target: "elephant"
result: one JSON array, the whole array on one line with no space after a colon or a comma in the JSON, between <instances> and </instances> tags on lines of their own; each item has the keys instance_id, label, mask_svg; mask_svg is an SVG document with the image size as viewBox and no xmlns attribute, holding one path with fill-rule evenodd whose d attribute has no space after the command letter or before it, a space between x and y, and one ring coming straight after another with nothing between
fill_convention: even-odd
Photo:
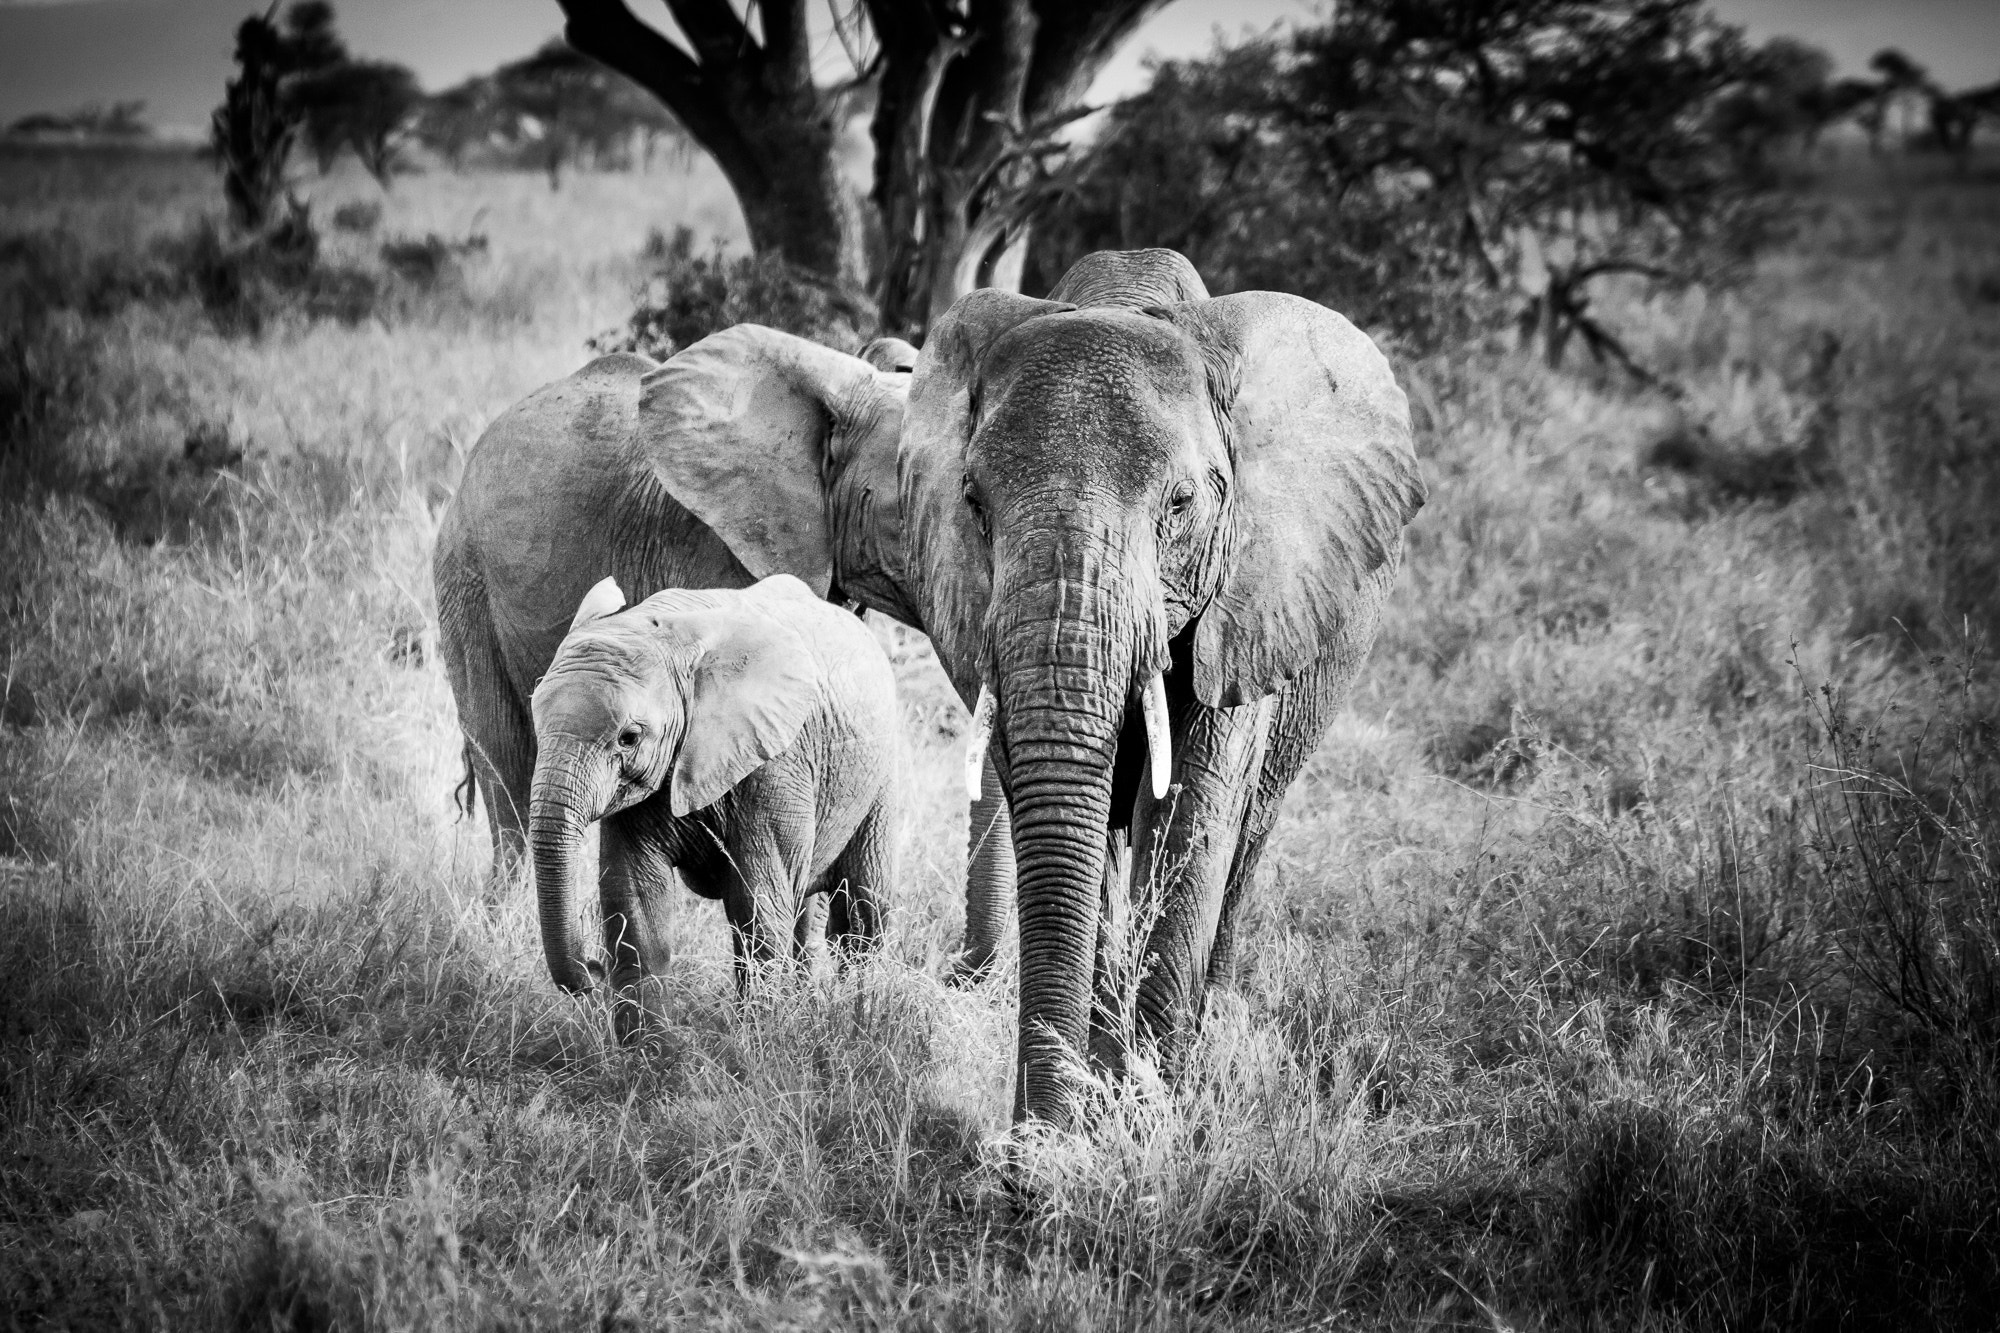
<instances>
[{"instance_id":1,"label":"elephant","mask_svg":"<svg viewBox=\"0 0 2000 1333\"><path fill-rule=\"evenodd\" d=\"M482 795L492 840L495 883L506 884L526 853L527 803L537 754L529 701L586 590L608 576L638 599L667 588L742 588L771 573L789 573L834 600L851 599L914 626L913 602L900 581L897 451L915 348L895 338L877 339L858 358L761 326L741 325L703 339L663 363L627 353L602 356L509 409L488 427L468 456L460 485L441 518L432 560L441 648L465 743L464 805ZM987 777L971 811L962 977L976 976L991 962L1012 911L1012 843L996 777Z\"/></svg>"},{"instance_id":2,"label":"elephant","mask_svg":"<svg viewBox=\"0 0 2000 1333\"><path fill-rule=\"evenodd\" d=\"M1307 299L1262 291L1211 297L1190 262L1170 250L1087 254L1043 300L987 288L962 295L934 324L898 396L855 393L856 374L883 374L839 353L752 356L741 329L715 336L655 370L619 368L636 387L600 397L601 430L638 439L628 459L665 440L681 442L635 469L688 513L670 540L712 539L752 575L805 568L816 592L832 584L924 631L974 720L968 754L976 857L968 888L968 955L980 867L1006 866L1020 952L1014 1119L1073 1122L1072 1055L1116 1072L1134 1036L1175 1070L1197 1028L1209 988L1234 982L1239 917L1284 795L1346 697L1370 648L1401 561L1404 530L1425 501L1406 400L1379 348L1345 318ZM563 511L621 532L635 523L605 497ZM1124 1000L1125 923L1146 922L1131 1005ZM591 418L579 404L546 409L578 429ZM794 423L787 432L748 428L772 417Z\"/></svg>"},{"instance_id":3,"label":"elephant","mask_svg":"<svg viewBox=\"0 0 2000 1333\"><path fill-rule=\"evenodd\" d=\"M1129 1035L1153 1046L1171 1076L1196 1032L1208 988L1234 980L1238 918L1283 796L1347 694L1372 643L1402 555L1403 531L1425 500L1405 396L1375 344L1339 314L1293 295L1254 291L1210 298L1193 266L1173 251L1156 250L1086 255L1043 300L988 288L963 295L930 330L911 383L898 461L904 589L975 721L1011 808L1020 958L1014 1119L1074 1121L1073 1055L1111 1072L1124 1066ZM1122 978L1121 921L1148 922L1130 1004Z\"/></svg>"},{"instance_id":4,"label":"elephant","mask_svg":"<svg viewBox=\"0 0 2000 1333\"><path fill-rule=\"evenodd\" d=\"M779 574L741 590L664 590L628 608L614 579L601 580L584 598L531 702L538 752L532 779L529 828L545 954L554 981L573 993L593 989L592 969L573 933L585 828L600 824L599 891L608 982L624 1036L637 1020L633 989L668 960L661 925L674 870L695 894L725 903L740 992L755 966L783 956L810 895L826 895L827 934L845 957L873 950L880 939L886 895L894 881L898 712L893 672L872 631L789 575Z\"/></svg>"}]
</instances>

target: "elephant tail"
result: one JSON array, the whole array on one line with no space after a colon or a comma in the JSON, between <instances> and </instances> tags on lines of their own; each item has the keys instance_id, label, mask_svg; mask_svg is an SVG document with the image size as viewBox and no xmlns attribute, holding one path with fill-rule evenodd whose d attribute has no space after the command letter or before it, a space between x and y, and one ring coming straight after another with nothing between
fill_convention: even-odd
<instances>
[{"instance_id":1,"label":"elephant tail","mask_svg":"<svg viewBox=\"0 0 2000 1333\"><path fill-rule=\"evenodd\" d=\"M472 817L478 787L472 753L472 744L469 739L462 745L463 778L452 790L453 802L461 820Z\"/></svg>"}]
</instances>

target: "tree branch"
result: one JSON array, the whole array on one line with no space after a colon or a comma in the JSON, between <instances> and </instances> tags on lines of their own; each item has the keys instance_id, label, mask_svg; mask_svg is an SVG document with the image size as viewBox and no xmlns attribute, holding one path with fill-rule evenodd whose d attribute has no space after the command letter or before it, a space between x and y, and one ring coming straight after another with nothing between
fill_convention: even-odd
<instances>
[{"instance_id":1,"label":"tree branch","mask_svg":"<svg viewBox=\"0 0 2000 1333\"><path fill-rule=\"evenodd\" d=\"M726 69L760 53L753 37L728 0L663 0L675 22L685 35L704 68L715 70ZM766 35L768 41L770 28L767 12Z\"/></svg>"},{"instance_id":2,"label":"tree branch","mask_svg":"<svg viewBox=\"0 0 2000 1333\"><path fill-rule=\"evenodd\" d=\"M812 88L811 53L805 6L800 0L759 0L764 38L763 55L768 64L779 73L782 85L788 89ZM727 8L726 0L718 0Z\"/></svg>"},{"instance_id":3,"label":"tree branch","mask_svg":"<svg viewBox=\"0 0 2000 1333\"><path fill-rule=\"evenodd\" d=\"M694 139L731 175L762 172L761 166L730 113L719 88L699 64L671 40L633 15L623 0L557 0L566 15L565 39L577 50L635 81L666 105Z\"/></svg>"}]
</instances>

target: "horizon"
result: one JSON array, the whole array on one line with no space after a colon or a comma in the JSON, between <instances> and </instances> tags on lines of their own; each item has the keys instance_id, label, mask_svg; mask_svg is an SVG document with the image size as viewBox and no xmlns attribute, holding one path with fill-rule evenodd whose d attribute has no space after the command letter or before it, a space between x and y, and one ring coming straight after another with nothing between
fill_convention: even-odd
<instances>
[{"instance_id":1,"label":"horizon","mask_svg":"<svg viewBox=\"0 0 2000 1333\"><path fill-rule=\"evenodd\" d=\"M235 26L257 7L240 0L0 0L0 125L37 112L61 114L92 105L144 101L144 120L164 138L200 136L231 69L230 49ZM2000 6L1983 0L1910 0L1893 8L1858 0L1714 0L1711 9L1758 41L1785 34L1825 48L1841 75L1864 73L1869 56L1895 46L1929 69L1940 85L1954 89L2000 81ZM525 55L561 33L561 14L553 0L500 0L480 6L477 23L455 22L450 0L348 0L335 6L339 30L357 56L405 63L431 93ZM1325 8L1308 0L1177 0L1138 28L1095 79L1086 100L1105 103L1145 87L1151 62L1200 56L1215 48L1216 40L1313 21ZM843 59L830 32L820 31L816 59L832 72ZM676 31L661 7L637 5L634 12L671 35Z\"/></svg>"}]
</instances>

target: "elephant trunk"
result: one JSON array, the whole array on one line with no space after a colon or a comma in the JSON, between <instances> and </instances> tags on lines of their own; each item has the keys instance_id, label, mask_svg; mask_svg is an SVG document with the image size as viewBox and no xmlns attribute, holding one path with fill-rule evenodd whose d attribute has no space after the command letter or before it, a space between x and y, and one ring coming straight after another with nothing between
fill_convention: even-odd
<instances>
[{"instance_id":1,"label":"elephant trunk","mask_svg":"<svg viewBox=\"0 0 2000 1333\"><path fill-rule=\"evenodd\" d=\"M530 817L530 834L541 928L548 968L555 982L569 992L580 993L592 990L593 980L575 936L576 885L582 871L584 831L601 815L608 800L607 783L579 772L580 765L565 762L545 748L534 776Z\"/></svg>"},{"instance_id":2,"label":"elephant trunk","mask_svg":"<svg viewBox=\"0 0 2000 1333\"><path fill-rule=\"evenodd\" d=\"M1015 1114L1064 1125L1071 1117L1063 1066L1088 1050L1114 760L1137 668L1151 675L1165 654L1152 610L1159 599L1136 597L1128 562L1107 551L1105 534L1068 533L1013 567L1058 572L1008 592L994 637L999 733L1004 745L1017 864L1017 908L1020 931L1020 1015Z\"/></svg>"}]
</instances>

